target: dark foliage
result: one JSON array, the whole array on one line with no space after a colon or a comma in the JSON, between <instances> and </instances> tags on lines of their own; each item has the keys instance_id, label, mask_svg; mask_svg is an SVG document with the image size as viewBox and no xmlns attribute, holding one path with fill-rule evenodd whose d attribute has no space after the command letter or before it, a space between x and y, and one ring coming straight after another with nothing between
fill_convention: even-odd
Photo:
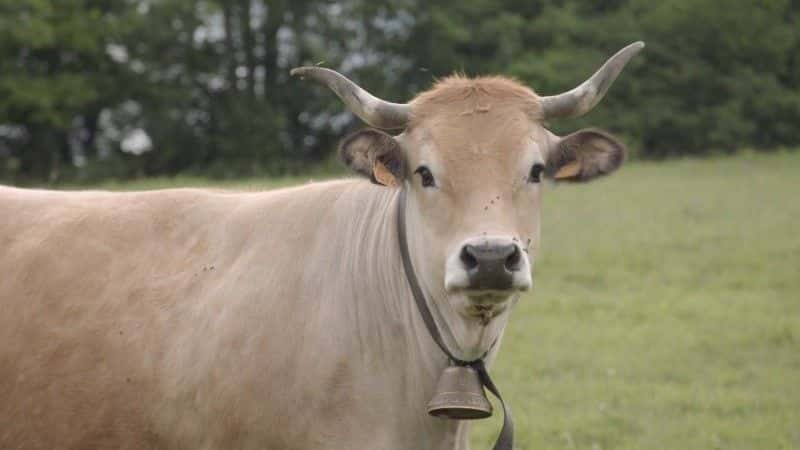
<instances>
[{"instance_id":1,"label":"dark foliage","mask_svg":"<svg viewBox=\"0 0 800 450\"><path fill-rule=\"evenodd\" d=\"M658 157L726 151L747 147L763 150L800 145L800 2L789 0L663 0L566 1L532 0L39 0L0 0L0 177L8 182L50 181L195 173L218 177L295 173L325 160L335 149L335 140L357 124L329 92L289 78L290 67L318 63L341 70L378 95L393 101L405 101L439 77L459 70L468 74L498 73L518 77L544 95L569 89L587 77L612 53L633 40L646 40L648 47L632 63L596 111L579 120L552 125L562 133L592 124L623 134L635 157Z\"/></svg>"}]
</instances>

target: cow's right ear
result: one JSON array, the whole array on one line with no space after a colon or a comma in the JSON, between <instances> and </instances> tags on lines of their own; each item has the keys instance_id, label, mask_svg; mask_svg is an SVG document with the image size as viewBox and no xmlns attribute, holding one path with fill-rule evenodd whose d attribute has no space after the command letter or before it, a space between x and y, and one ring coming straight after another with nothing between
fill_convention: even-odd
<instances>
[{"instance_id":1,"label":"cow's right ear","mask_svg":"<svg viewBox=\"0 0 800 450\"><path fill-rule=\"evenodd\" d=\"M392 136L376 129L367 128L350 135L342 140L338 149L343 163L360 174L369 178L373 183L391 187L400 186L403 178L403 160L401 147Z\"/></svg>"}]
</instances>

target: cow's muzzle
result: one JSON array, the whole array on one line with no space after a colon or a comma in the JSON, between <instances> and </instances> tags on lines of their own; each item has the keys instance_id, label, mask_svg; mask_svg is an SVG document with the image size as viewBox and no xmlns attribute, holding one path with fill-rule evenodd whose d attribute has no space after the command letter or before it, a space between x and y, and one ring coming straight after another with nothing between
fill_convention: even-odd
<instances>
[{"instance_id":1,"label":"cow's muzzle","mask_svg":"<svg viewBox=\"0 0 800 450\"><path fill-rule=\"evenodd\" d=\"M461 290L481 296L487 293L506 294L512 291L526 290L530 288L532 283L528 257L515 239L499 237L480 237L465 241L456 255L451 256L447 264L445 280L445 286L448 291Z\"/></svg>"}]
</instances>

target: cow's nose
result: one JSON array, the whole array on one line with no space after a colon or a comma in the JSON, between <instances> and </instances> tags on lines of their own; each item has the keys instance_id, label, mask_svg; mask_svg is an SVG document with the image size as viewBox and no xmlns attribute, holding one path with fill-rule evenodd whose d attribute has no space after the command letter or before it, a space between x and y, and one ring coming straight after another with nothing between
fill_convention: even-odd
<instances>
[{"instance_id":1,"label":"cow's nose","mask_svg":"<svg viewBox=\"0 0 800 450\"><path fill-rule=\"evenodd\" d=\"M522 256L519 247L514 243L504 244L486 242L478 244L465 244L460 253L460 259L467 273L469 289L482 290L506 290L512 288L514 280L514 274L521 269Z\"/></svg>"}]
</instances>

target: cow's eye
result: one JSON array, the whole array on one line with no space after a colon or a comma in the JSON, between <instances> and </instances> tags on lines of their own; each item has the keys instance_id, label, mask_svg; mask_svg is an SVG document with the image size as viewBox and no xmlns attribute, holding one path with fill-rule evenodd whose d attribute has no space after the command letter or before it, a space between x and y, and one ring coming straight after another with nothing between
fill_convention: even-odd
<instances>
[{"instance_id":1,"label":"cow's eye","mask_svg":"<svg viewBox=\"0 0 800 450\"><path fill-rule=\"evenodd\" d=\"M537 183L541 181L541 174L544 169L544 165L540 163L535 163L532 167L529 174L528 179L528 183Z\"/></svg>"},{"instance_id":2,"label":"cow's eye","mask_svg":"<svg viewBox=\"0 0 800 450\"><path fill-rule=\"evenodd\" d=\"M414 174L419 174L421 179L421 183L423 187L432 187L436 186L435 180L430 170L425 166L420 166L415 170Z\"/></svg>"}]
</instances>

